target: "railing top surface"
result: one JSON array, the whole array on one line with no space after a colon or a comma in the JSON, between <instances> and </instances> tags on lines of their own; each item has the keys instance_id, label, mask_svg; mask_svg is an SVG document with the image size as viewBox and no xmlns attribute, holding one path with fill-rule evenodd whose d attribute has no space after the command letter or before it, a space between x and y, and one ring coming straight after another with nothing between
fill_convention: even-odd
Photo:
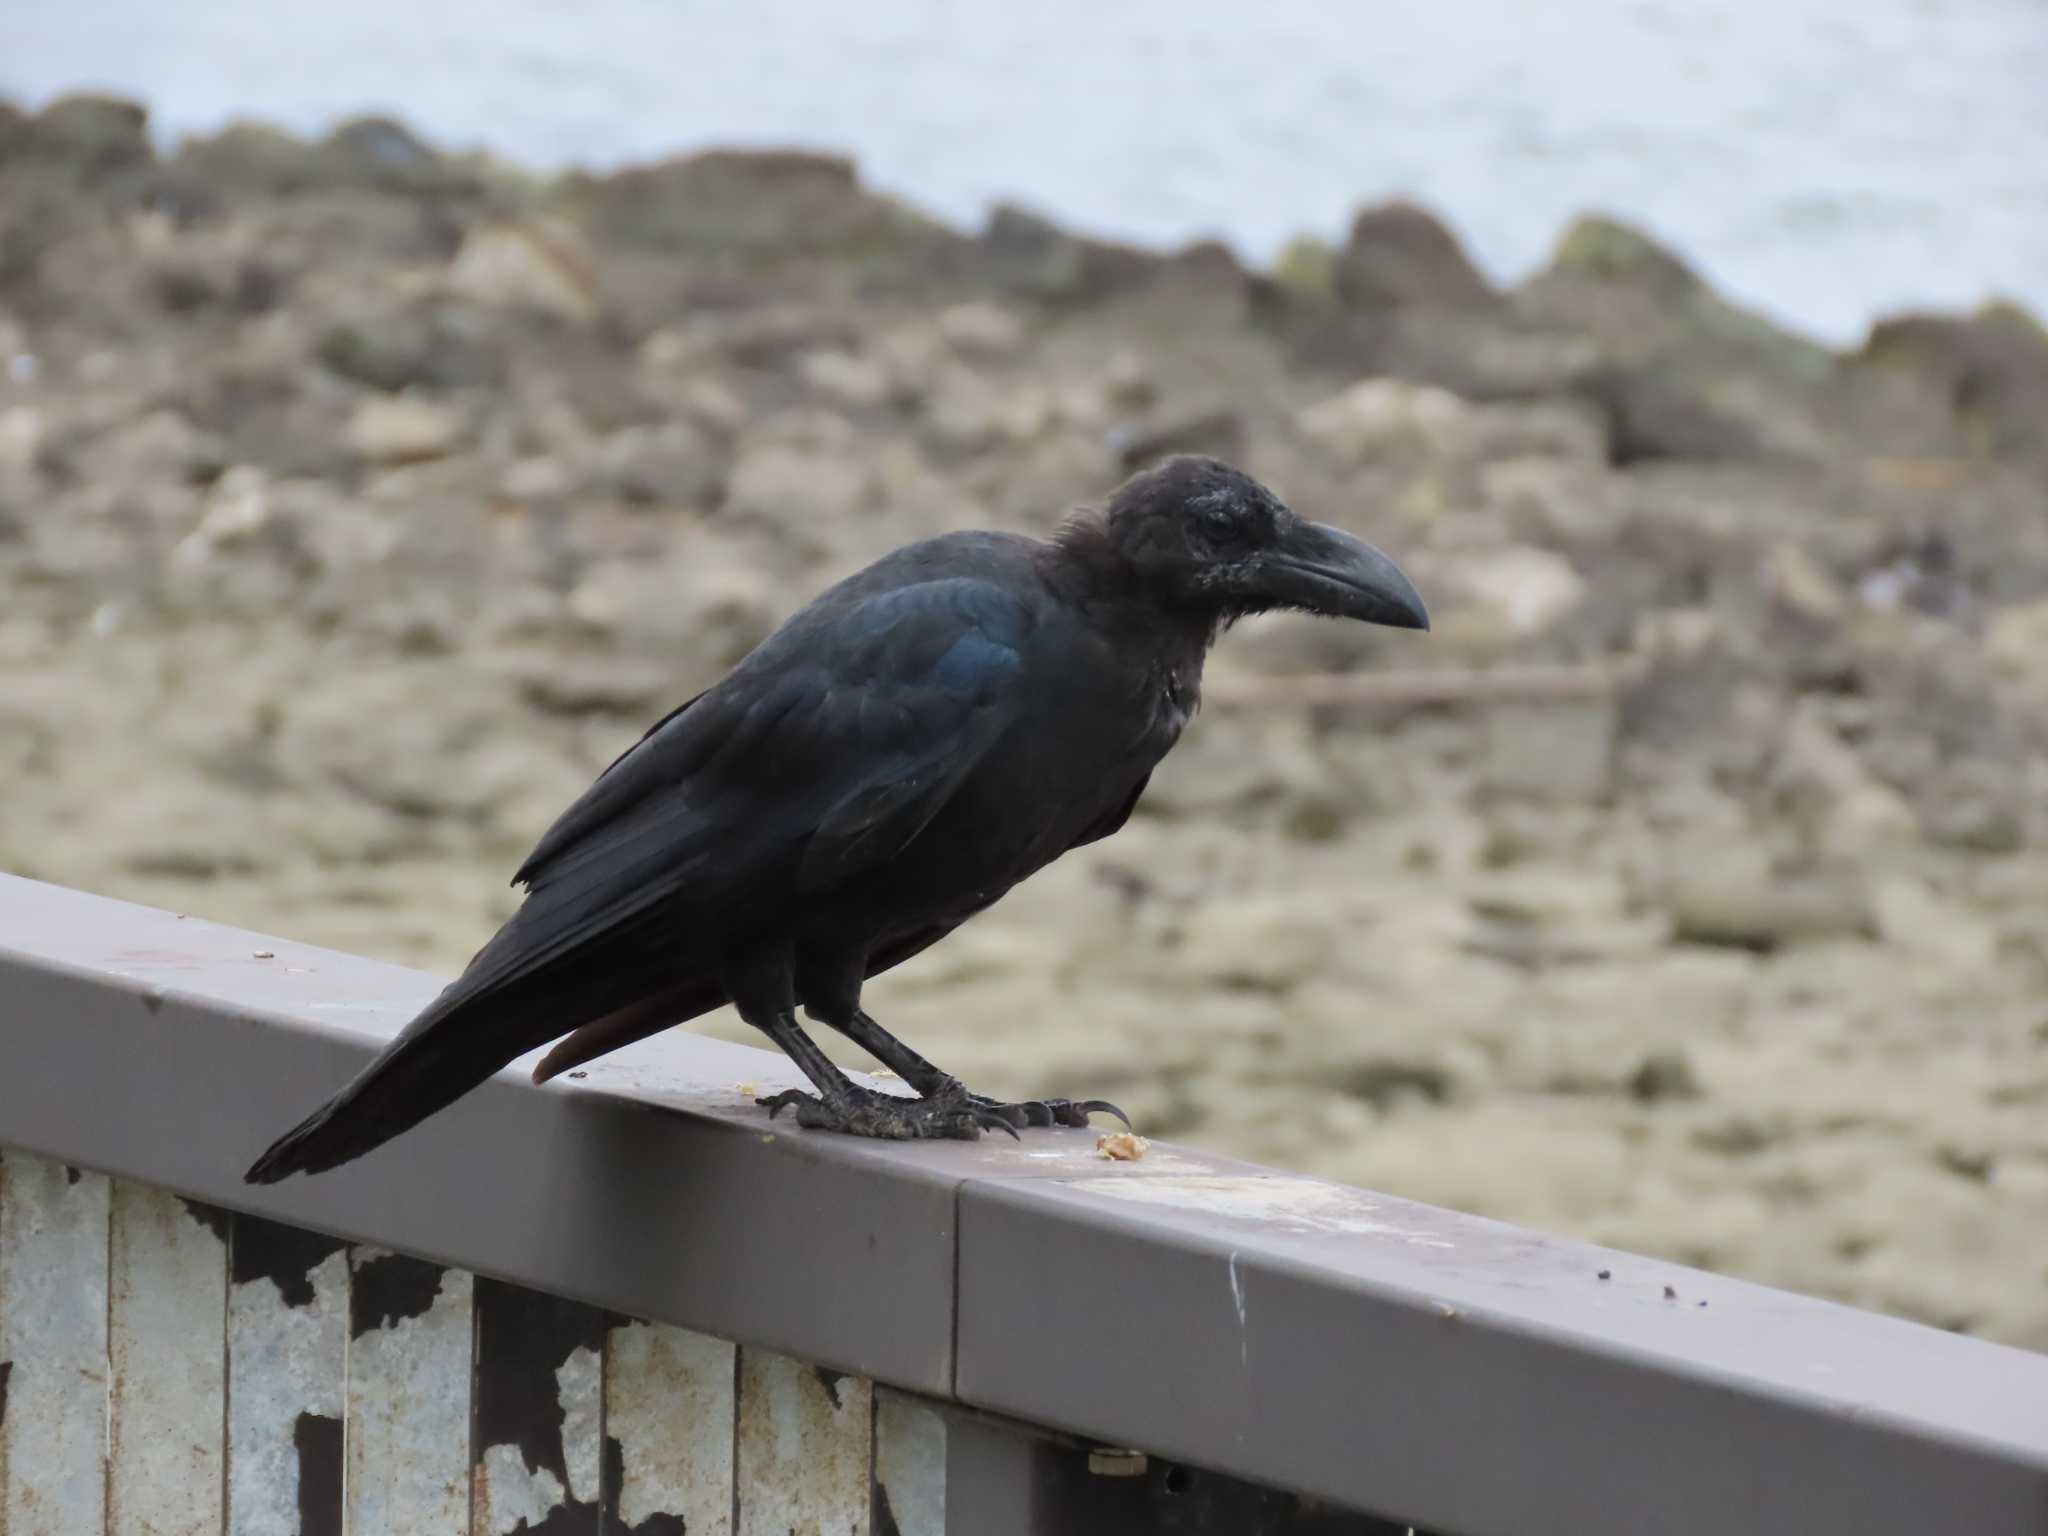
<instances>
[{"instance_id":1,"label":"railing top surface","mask_svg":"<svg viewBox=\"0 0 2048 1536\"><path fill-rule=\"evenodd\" d=\"M771 1124L740 1091L797 1084L784 1057L676 1031L592 1064L583 1079L532 1086L519 1063L410 1135L333 1174L256 1189L240 1173L276 1132L348 1078L440 985L423 973L0 875L0 1142L171 1188L189 1196L494 1274L529 1286L779 1349L917 1390L1461 1532L2048 1529L2048 1357L1390 1197L1157 1144L1140 1163L1105 1162L1088 1131L1042 1131L966 1144L879 1145Z\"/></svg>"}]
</instances>

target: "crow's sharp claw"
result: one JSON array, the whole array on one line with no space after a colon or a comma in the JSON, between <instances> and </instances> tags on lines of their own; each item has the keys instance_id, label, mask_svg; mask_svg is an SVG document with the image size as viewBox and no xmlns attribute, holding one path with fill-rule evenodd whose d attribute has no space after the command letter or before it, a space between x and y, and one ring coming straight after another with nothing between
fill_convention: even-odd
<instances>
[{"instance_id":1,"label":"crow's sharp claw","mask_svg":"<svg viewBox=\"0 0 2048 1536\"><path fill-rule=\"evenodd\" d=\"M990 1129L1000 1130L1021 1142L1021 1136L1017 1127L1009 1118L994 1109L981 1106L974 1106L969 1111L978 1125Z\"/></svg>"},{"instance_id":2,"label":"crow's sharp claw","mask_svg":"<svg viewBox=\"0 0 2048 1536\"><path fill-rule=\"evenodd\" d=\"M968 1100L976 1109L1001 1116L1009 1126L1085 1128L1088 1124L1090 1115L1098 1112L1113 1115L1130 1129L1131 1121L1116 1105L1100 1100L1075 1101L1059 1098L1005 1103L974 1095Z\"/></svg>"},{"instance_id":3,"label":"crow's sharp claw","mask_svg":"<svg viewBox=\"0 0 2048 1536\"><path fill-rule=\"evenodd\" d=\"M802 1107L808 1104L820 1104L814 1096L795 1089L789 1089L771 1096L759 1097L755 1101L757 1106L765 1108L771 1121L784 1109L793 1106Z\"/></svg>"},{"instance_id":4,"label":"crow's sharp claw","mask_svg":"<svg viewBox=\"0 0 2048 1536\"><path fill-rule=\"evenodd\" d=\"M1135 1127L1127 1114L1114 1104L1104 1100L1089 1100L1075 1103L1071 1107L1078 1117L1077 1123L1085 1125L1089 1115L1096 1113L1104 1113L1112 1116L1122 1123L1127 1130L1135 1131Z\"/></svg>"}]
</instances>

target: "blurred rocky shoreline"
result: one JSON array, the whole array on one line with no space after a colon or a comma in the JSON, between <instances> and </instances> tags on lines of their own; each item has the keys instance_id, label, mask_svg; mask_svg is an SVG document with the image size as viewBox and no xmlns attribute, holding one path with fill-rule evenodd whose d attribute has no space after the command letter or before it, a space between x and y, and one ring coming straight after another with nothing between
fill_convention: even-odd
<instances>
[{"instance_id":1,"label":"blurred rocky shoreline","mask_svg":"<svg viewBox=\"0 0 2048 1536\"><path fill-rule=\"evenodd\" d=\"M1216 698L1122 835L1065 861L872 993L881 1017L987 1092L1097 1092L1126 1104L1147 1131L2048 1347L2048 331L2016 307L1889 319L1846 354L1784 332L1721 300L1669 251L1605 217L1575 222L1542 272L1502 292L1421 208L1368 208L1341 249L1303 241L1263 272L1214 244L1156 253L1085 240L1018 208L967 234L865 190L847 161L800 153L710 153L602 176L539 177L364 119L314 143L250 125L158 155L138 106L82 96L0 122L0 868L381 956L452 970L512 905L503 880L553 814L654 716L711 680L820 585L908 538L973 525L1040 531L1162 452L1214 451L1398 554L1439 619L1427 639L1277 618L1240 627L1214 657ZM1275 674L1591 668L1592 688L1427 692L1335 707L1288 700Z\"/></svg>"}]
</instances>

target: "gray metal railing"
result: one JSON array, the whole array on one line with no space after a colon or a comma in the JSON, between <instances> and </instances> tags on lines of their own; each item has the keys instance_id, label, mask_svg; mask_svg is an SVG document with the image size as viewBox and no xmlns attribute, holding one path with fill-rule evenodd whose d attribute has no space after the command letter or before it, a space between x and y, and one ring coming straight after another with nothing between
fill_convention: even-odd
<instances>
[{"instance_id":1,"label":"gray metal railing","mask_svg":"<svg viewBox=\"0 0 2048 1536\"><path fill-rule=\"evenodd\" d=\"M962 1144L883 1146L769 1124L745 1094L796 1082L782 1057L674 1031L539 1089L514 1068L400 1141L330 1176L252 1189L239 1173L281 1125L342 1081L437 988L430 976L6 876L0 880L0 1531L491 1531L1075 1533L1093 1530L1381 1531L1380 1518L1452 1536L1726 1532L2048 1532L2048 1358L1563 1239L1160 1144L1140 1163L1108 1163L1078 1130Z\"/></svg>"}]
</instances>

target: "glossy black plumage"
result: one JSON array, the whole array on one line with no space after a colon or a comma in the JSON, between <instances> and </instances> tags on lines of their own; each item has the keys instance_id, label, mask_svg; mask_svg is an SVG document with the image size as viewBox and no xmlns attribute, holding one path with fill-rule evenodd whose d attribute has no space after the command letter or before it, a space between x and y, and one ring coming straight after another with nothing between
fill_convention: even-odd
<instances>
[{"instance_id":1,"label":"glossy black plumage","mask_svg":"<svg viewBox=\"0 0 2048 1536\"><path fill-rule=\"evenodd\" d=\"M1085 1106L990 1106L895 1041L860 1009L860 982L922 950L1060 854L1116 831L1196 707L1204 654L1221 627L1244 613L1289 606L1411 627L1427 627L1419 598L1385 557L1336 531L1302 521L1249 477L1211 459L1183 458L1127 482L1103 513L1079 513L1052 542L987 532L948 535L903 548L820 595L710 689L660 721L549 828L517 875L525 903L453 983L353 1082L265 1153L248 1174L257 1183L336 1166L406 1130L529 1049L567 1035L535 1075L543 1077L729 1001L796 1059L820 1095L789 1095L804 1123L882 1136L972 1135L980 1125L1085 1119ZM881 1055L921 1096L887 1099L850 1085L796 1026L796 1006Z\"/></svg>"}]
</instances>

